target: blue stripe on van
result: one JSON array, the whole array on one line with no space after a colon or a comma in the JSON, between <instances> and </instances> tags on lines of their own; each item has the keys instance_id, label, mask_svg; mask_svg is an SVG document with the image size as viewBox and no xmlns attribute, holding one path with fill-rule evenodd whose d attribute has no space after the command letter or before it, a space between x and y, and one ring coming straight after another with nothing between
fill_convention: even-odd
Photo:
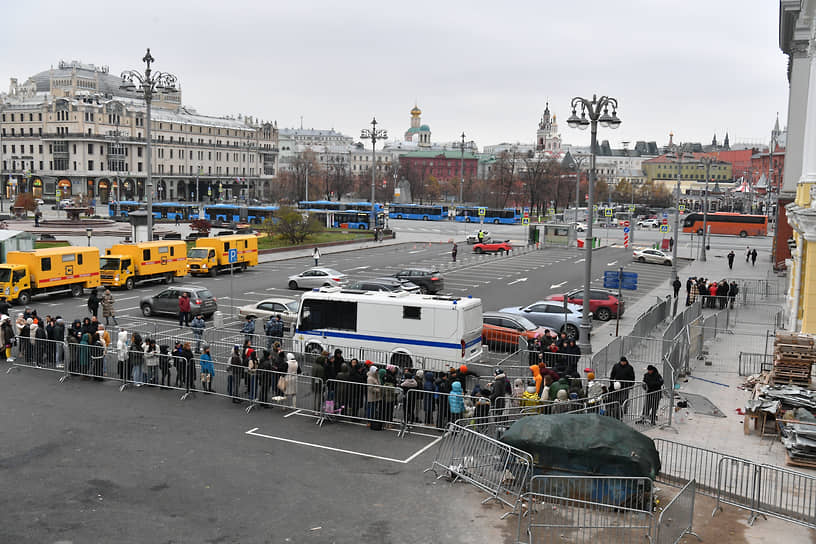
<instances>
[{"instance_id":1,"label":"blue stripe on van","mask_svg":"<svg viewBox=\"0 0 816 544\"><path fill-rule=\"evenodd\" d=\"M320 332L314 331L295 330L295 334L301 334L319 337L338 338L379 342L386 342L410 345L452 349L461 349L461 345L457 343L436 342L383 336L367 335L348 333L333 331L324 331ZM466 349L481 342L481 334L473 339L466 343Z\"/></svg>"}]
</instances>

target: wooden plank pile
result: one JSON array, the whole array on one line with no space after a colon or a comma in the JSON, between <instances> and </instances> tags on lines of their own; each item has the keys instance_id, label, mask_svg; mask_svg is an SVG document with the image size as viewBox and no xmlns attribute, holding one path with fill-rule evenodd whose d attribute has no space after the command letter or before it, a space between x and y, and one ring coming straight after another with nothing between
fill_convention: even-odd
<instances>
[{"instance_id":1,"label":"wooden plank pile","mask_svg":"<svg viewBox=\"0 0 816 544\"><path fill-rule=\"evenodd\" d=\"M790 384L806 387L810 386L812 365L816 362L816 352L813 339L810 335L784 332L777 332L774 347L774 367L772 376L774 384Z\"/></svg>"}]
</instances>

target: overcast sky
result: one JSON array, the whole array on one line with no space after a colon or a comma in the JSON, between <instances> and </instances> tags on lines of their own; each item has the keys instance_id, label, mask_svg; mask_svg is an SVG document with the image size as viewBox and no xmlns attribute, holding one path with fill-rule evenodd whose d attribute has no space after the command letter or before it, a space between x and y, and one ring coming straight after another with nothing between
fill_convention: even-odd
<instances>
[{"instance_id":1,"label":"overcast sky","mask_svg":"<svg viewBox=\"0 0 816 544\"><path fill-rule=\"evenodd\" d=\"M727 130L732 142L750 140L767 144L777 111L784 127L787 110L786 58L778 48L778 2L771 0L690 0L685 2L654 0L493 1L331 2L174 1L100 2L77 0L67 3L63 1L5 2L0 10L5 22L0 38L0 83L5 91L9 77L24 79L65 59L110 66L115 75L128 68L141 68L145 47L151 48L158 70L173 72L181 81L184 103L208 115L247 114L278 122L279 127L303 126L307 128L334 128L356 138L374 115L391 138L400 137L409 126L409 112L416 100L436 142L455 140L463 132L481 146L507 141L532 142L546 101L558 118L564 142L588 146L589 134L567 127L570 97L606 94L619 99L622 125L616 132L602 128L598 137L613 142L649 140L665 143L671 130L679 140L709 142L715 132L720 140Z\"/></svg>"}]
</instances>

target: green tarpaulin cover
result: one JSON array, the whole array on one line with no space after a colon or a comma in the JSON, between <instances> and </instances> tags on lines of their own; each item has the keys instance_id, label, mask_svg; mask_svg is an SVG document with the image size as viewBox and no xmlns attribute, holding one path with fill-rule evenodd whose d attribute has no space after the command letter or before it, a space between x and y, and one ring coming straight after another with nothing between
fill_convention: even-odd
<instances>
[{"instance_id":1,"label":"green tarpaulin cover","mask_svg":"<svg viewBox=\"0 0 816 544\"><path fill-rule=\"evenodd\" d=\"M597 414L556 414L525 417L515 422L502 437L500 441L532 454L537 473L570 473L584 475L596 475L656 478L661 466L659 456L652 439L614 418Z\"/></svg>"}]
</instances>

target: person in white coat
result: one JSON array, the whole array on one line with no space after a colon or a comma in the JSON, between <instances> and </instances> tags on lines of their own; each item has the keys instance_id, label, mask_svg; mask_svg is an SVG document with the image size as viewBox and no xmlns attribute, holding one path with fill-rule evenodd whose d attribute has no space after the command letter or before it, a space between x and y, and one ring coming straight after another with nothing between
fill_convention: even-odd
<instances>
[{"instance_id":1,"label":"person in white coat","mask_svg":"<svg viewBox=\"0 0 816 544\"><path fill-rule=\"evenodd\" d=\"M319 264L320 252L318 247L315 247L313 251L314 265L315 267L319 266Z\"/></svg>"},{"instance_id":2,"label":"person in white coat","mask_svg":"<svg viewBox=\"0 0 816 544\"><path fill-rule=\"evenodd\" d=\"M299 366L293 353L287 353L287 371L285 385L285 395L287 400L286 404L294 409L296 405L297 383L297 375L299 371Z\"/></svg>"},{"instance_id":3,"label":"person in white coat","mask_svg":"<svg viewBox=\"0 0 816 544\"><path fill-rule=\"evenodd\" d=\"M127 369L128 349L127 341L128 335L127 330L121 329L118 333L116 348L117 352L118 378L123 380L128 373L124 373Z\"/></svg>"}]
</instances>

